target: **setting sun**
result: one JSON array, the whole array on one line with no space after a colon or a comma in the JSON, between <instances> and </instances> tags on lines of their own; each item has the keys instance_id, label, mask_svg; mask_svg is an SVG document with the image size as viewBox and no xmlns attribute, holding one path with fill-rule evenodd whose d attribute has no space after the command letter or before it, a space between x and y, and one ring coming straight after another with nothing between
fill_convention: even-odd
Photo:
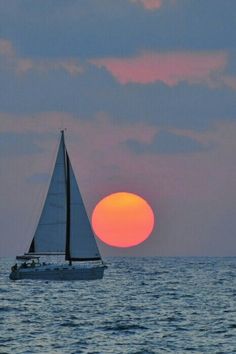
<instances>
[{"instance_id":1,"label":"setting sun","mask_svg":"<svg viewBox=\"0 0 236 354\"><path fill-rule=\"evenodd\" d=\"M148 238L152 231L154 226L154 214L151 208L145 199L135 194L124 192L120 192L118 193L110 194L99 202L94 209L92 217L92 225L95 232L99 239L100 239L105 243L111 246L120 247L131 247L139 244Z\"/></svg>"}]
</instances>

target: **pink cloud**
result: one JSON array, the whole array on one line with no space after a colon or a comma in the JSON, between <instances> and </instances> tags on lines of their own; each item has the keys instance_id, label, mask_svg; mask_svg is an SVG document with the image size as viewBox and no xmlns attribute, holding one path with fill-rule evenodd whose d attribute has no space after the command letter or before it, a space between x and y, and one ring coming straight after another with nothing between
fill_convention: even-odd
<instances>
[{"instance_id":1,"label":"pink cloud","mask_svg":"<svg viewBox=\"0 0 236 354\"><path fill-rule=\"evenodd\" d=\"M163 5L168 4L166 3L173 5L176 3L176 0L129 0L133 3L141 5L144 9L153 11L156 10L160 9Z\"/></svg>"},{"instance_id":2,"label":"pink cloud","mask_svg":"<svg viewBox=\"0 0 236 354\"><path fill-rule=\"evenodd\" d=\"M217 52L213 53L205 52L197 52L193 53L189 52L170 52L168 53L144 53L138 56L130 58L109 58L95 59L91 61L94 64L99 67L104 67L122 84L126 84L131 82L136 83L146 84L158 81L161 81L170 86L174 86L183 81L187 81L191 83L197 83L204 82L210 85L214 85L214 75L222 73L226 66L228 55L224 52Z\"/></svg>"},{"instance_id":3,"label":"pink cloud","mask_svg":"<svg viewBox=\"0 0 236 354\"><path fill-rule=\"evenodd\" d=\"M140 4L146 9L150 10L159 9L162 5L163 4L163 0L131 0L132 2Z\"/></svg>"}]
</instances>

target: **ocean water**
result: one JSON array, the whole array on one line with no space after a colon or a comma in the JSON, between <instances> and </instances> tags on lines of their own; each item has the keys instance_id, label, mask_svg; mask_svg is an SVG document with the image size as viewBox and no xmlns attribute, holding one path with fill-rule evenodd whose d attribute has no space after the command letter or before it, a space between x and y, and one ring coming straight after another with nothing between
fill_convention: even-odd
<instances>
[{"instance_id":1,"label":"ocean water","mask_svg":"<svg viewBox=\"0 0 236 354\"><path fill-rule=\"evenodd\" d=\"M13 260L0 259L0 353L32 354L82 353L98 354L119 353L139 354L152 353L227 353L231 354L236 352L236 258L160 258L111 258L106 260L109 266L102 281L80 282L14 281L8 279L9 270Z\"/></svg>"}]
</instances>

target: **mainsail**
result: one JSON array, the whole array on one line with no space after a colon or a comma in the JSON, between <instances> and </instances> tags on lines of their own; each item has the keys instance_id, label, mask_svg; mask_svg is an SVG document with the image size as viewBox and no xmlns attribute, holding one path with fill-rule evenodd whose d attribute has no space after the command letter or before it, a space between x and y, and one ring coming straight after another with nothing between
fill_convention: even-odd
<instances>
[{"instance_id":1,"label":"mainsail","mask_svg":"<svg viewBox=\"0 0 236 354\"><path fill-rule=\"evenodd\" d=\"M55 165L47 195L43 209L29 251L31 253L46 253L65 252L65 241L66 219L66 185L64 149L64 137L62 133Z\"/></svg>"},{"instance_id":2,"label":"mainsail","mask_svg":"<svg viewBox=\"0 0 236 354\"><path fill-rule=\"evenodd\" d=\"M86 211L73 170L66 149L64 139L64 133L62 130L62 134L55 165L45 203L39 221L36 231L29 250L29 254L50 254L65 253L65 258L70 261L91 260L99 260L101 257L96 242Z\"/></svg>"}]
</instances>

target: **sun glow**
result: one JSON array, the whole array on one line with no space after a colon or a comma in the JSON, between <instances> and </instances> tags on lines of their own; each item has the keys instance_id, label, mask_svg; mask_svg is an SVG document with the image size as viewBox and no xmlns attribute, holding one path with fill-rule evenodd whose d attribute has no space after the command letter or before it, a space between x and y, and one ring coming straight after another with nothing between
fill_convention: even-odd
<instances>
[{"instance_id":1,"label":"sun glow","mask_svg":"<svg viewBox=\"0 0 236 354\"><path fill-rule=\"evenodd\" d=\"M151 208L145 199L135 194L124 192L120 192L118 193L110 194L99 202L94 209L92 217L92 225L95 232L99 239L100 239L105 243L111 246L120 247L131 247L139 244L146 240L152 232L154 225L154 214Z\"/></svg>"}]
</instances>

